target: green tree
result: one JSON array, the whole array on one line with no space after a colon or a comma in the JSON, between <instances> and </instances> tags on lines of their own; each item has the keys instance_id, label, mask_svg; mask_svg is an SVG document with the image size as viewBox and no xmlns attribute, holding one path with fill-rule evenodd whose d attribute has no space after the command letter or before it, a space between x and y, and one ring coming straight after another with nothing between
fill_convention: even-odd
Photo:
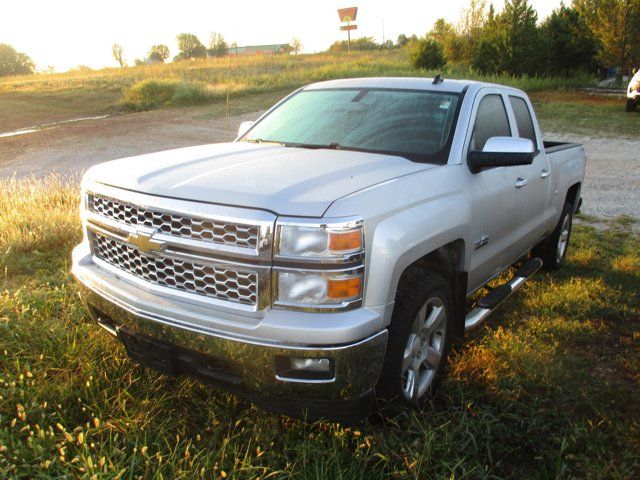
<instances>
[{"instance_id":1,"label":"green tree","mask_svg":"<svg viewBox=\"0 0 640 480\"><path fill-rule=\"evenodd\" d=\"M581 70L586 71L591 67L595 66L595 57L597 49L596 40L576 8L561 6L554 10L541 26L541 31L545 44L546 55L548 62L547 68L549 73L555 74L568 75L573 71Z\"/></svg>"},{"instance_id":2,"label":"green tree","mask_svg":"<svg viewBox=\"0 0 640 480\"><path fill-rule=\"evenodd\" d=\"M605 66L615 66L625 69L632 67L632 61L640 59L640 0L574 0L574 6L578 11L599 43L599 47L597 57L600 63Z\"/></svg>"},{"instance_id":3,"label":"green tree","mask_svg":"<svg viewBox=\"0 0 640 480\"><path fill-rule=\"evenodd\" d=\"M28 55L17 51L10 45L2 43L0 46L0 76L4 76L25 75L34 73L34 63Z\"/></svg>"},{"instance_id":4,"label":"green tree","mask_svg":"<svg viewBox=\"0 0 640 480\"><path fill-rule=\"evenodd\" d=\"M299 54L303 47L302 43L300 39L296 37L295 37L291 40L290 45L292 50L296 56Z\"/></svg>"},{"instance_id":5,"label":"green tree","mask_svg":"<svg viewBox=\"0 0 640 480\"><path fill-rule=\"evenodd\" d=\"M460 21L456 28L456 35L450 37L448 41L449 47L445 42L445 53L450 50L451 60L457 63L461 63L467 65L471 64L473 53L478 47L487 18L487 13L486 0L470 0L468 8L463 10Z\"/></svg>"},{"instance_id":6,"label":"green tree","mask_svg":"<svg viewBox=\"0 0 640 480\"><path fill-rule=\"evenodd\" d=\"M399 34L401 35L398 35L396 43L397 47L401 48L406 46L409 42L409 38L404 34Z\"/></svg>"},{"instance_id":7,"label":"green tree","mask_svg":"<svg viewBox=\"0 0 640 480\"><path fill-rule=\"evenodd\" d=\"M484 26L478 44L473 53L471 61L472 67L485 74L504 73L515 75L530 74L528 75L541 74L544 70L544 45L537 24L537 13L529 4L527 0L506 0L504 10L496 16L490 13Z\"/></svg>"},{"instance_id":8,"label":"green tree","mask_svg":"<svg viewBox=\"0 0 640 480\"><path fill-rule=\"evenodd\" d=\"M497 73L500 69L501 65L497 58L500 54L496 40L484 32L475 51L473 52L471 64L472 68L486 75Z\"/></svg>"},{"instance_id":9,"label":"green tree","mask_svg":"<svg viewBox=\"0 0 640 480\"><path fill-rule=\"evenodd\" d=\"M459 55L460 49L460 39L457 34L453 25L445 20L444 18L439 18L434 24L432 30L428 33L428 37L437 41L442 47L443 53L445 60L453 63L457 63L461 60Z\"/></svg>"},{"instance_id":10,"label":"green tree","mask_svg":"<svg viewBox=\"0 0 640 480\"><path fill-rule=\"evenodd\" d=\"M409 55L410 61L414 67L433 70L442 68L446 63L443 51L442 45L436 40L427 36L424 38L412 43Z\"/></svg>"},{"instance_id":11,"label":"green tree","mask_svg":"<svg viewBox=\"0 0 640 480\"><path fill-rule=\"evenodd\" d=\"M396 46L392 39L386 39L384 43L380 44L380 48L386 50L390 50L396 48Z\"/></svg>"},{"instance_id":12,"label":"green tree","mask_svg":"<svg viewBox=\"0 0 640 480\"><path fill-rule=\"evenodd\" d=\"M505 57L504 71L516 75L540 73L543 65L541 58L544 53L540 48L540 33L537 26L537 13L529 4L527 0L511 0L505 2L504 10L498 18L498 24L502 26L503 42Z\"/></svg>"},{"instance_id":13,"label":"green tree","mask_svg":"<svg viewBox=\"0 0 640 480\"><path fill-rule=\"evenodd\" d=\"M377 50L381 48L379 44L374 41L373 37L362 37L351 41L351 50L364 51ZM346 51L349 49L347 47L348 43L346 39L342 41L336 41L330 46L329 51L332 52Z\"/></svg>"},{"instance_id":14,"label":"green tree","mask_svg":"<svg viewBox=\"0 0 640 480\"><path fill-rule=\"evenodd\" d=\"M121 68L125 66L126 64L124 57L124 51L122 46L118 44L113 44L112 47L112 54L115 60L117 61Z\"/></svg>"},{"instance_id":15,"label":"green tree","mask_svg":"<svg viewBox=\"0 0 640 480\"><path fill-rule=\"evenodd\" d=\"M219 57L226 56L229 52L229 47L223 35L219 33L212 32L211 35L209 49L207 49L208 55L214 57Z\"/></svg>"},{"instance_id":16,"label":"green tree","mask_svg":"<svg viewBox=\"0 0 640 480\"><path fill-rule=\"evenodd\" d=\"M169 49L166 45L158 44L159 45L154 45L150 48L147 59L151 63L164 63L168 59L170 54Z\"/></svg>"},{"instance_id":17,"label":"green tree","mask_svg":"<svg viewBox=\"0 0 640 480\"><path fill-rule=\"evenodd\" d=\"M176 60L186 60L196 58L203 58L207 56L207 49L200 41L196 35L188 33L180 33L177 37L179 52L175 59Z\"/></svg>"}]
</instances>

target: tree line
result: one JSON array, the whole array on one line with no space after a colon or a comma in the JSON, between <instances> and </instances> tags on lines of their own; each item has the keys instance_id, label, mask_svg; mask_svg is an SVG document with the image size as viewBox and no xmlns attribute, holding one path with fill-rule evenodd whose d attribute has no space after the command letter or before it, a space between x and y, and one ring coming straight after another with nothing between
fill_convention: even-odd
<instances>
[{"instance_id":1,"label":"tree line","mask_svg":"<svg viewBox=\"0 0 640 480\"><path fill-rule=\"evenodd\" d=\"M203 44L196 35L189 33L182 33L177 35L178 53L172 60L177 61L188 59L225 56L234 45L229 46L222 34L212 32L208 48ZM11 45L0 43L0 76L28 75L35 72L35 64L27 54L18 51ZM151 46L145 58L134 60L133 64L158 63L164 63L169 59L170 55L169 47L163 44L157 44ZM124 48L119 44L113 44L111 50L114 60L122 67L127 65ZM293 43L297 42L294 51L299 51L302 47L298 39L294 39ZM84 69L89 67L78 67Z\"/></svg>"},{"instance_id":2,"label":"tree line","mask_svg":"<svg viewBox=\"0 0 640 480\"><path fill-rule=\"evenodd\" d=\"M388 40L379 45L371 36L351 40L351 50L374 50L409 47L412 64L419 68L438 69L446 66L473 70L485 74L536 75L569 75L580 72L593 72L599 69L615 67L620 74L640 66L640 0L572 0L568 6L562 3L543 21L539 23L537 13L527 0L506 0L503 10L498 12L485 0L470 0L469 6L464 10L458 23L454 24L439 18L431 30L423 37L399 35L396 41ZM235 45L229 45L221 34L212 32L208 48L195 35L187 32L177 35L178 53L172 60L177 61L189 59L226 56ZM35 67L29 56L6 44L0 44L0 76L34 73ZM170 58L169 46L158 44L151 46L145 59L135 59L134 64L163 63ZM114 44L111 53L121 67L127 64L122 45ZM347 40L334 42L328 51L347 51ZM296 55L303 47L298 39L293 39L291 46Z\"/></svg>"},{"instance_id":3,"label":"tree line","mask_svg":"<svg viewBox=\"0 0 640 480\"><path fill-rule=\"evenodd\" d=\"M10 45L2 43L0 43L0 76L9 76L30 74L34 72L35 66L30 57L24 53L18 51Z\"/></svg>"},{"instance_id":4,"label":"tree line","mask_svg":"<svg viewBox=\"0 0 640 480\"><path fill-rule=\"evenodd\" d=\"M486 0L471 0L468 8L463 11L460 21L455 26L444 19L437 20L429 33L423 37L410 42L410 60L418 68L439 69L446 65L467 67L484 74L539 75L569 75L581 72L593 72L598 68L617 68L619 73L627 73L640 62L640 0L573 0L569 6L561 4L543 22L539 23L537 13L527 0L506 0L502 12L496 12L492 4L487 5Z\"/></svg>"},{"instance_id":5,"label":"tree line","mask_svg":"<svg viewBox=\"0 0 640 480\"><path fill-rule=\"evenodd\" d=\"M208 48L203 44L195 34L189 33L184 33L178 34L176 38L179 52L172 60L177 61L191 59L213 57L219 57L227 55L230 48L223 35L212 31ZM134 65L147 64L164 63L170 58L170 51L168 46L163 44L156 44L151 46L145 59L134 59ZM118 63L122 67L126 65L122 46L115 43L112 47L112 53L114 58Z\"/></svg>"},{"instance_id":6,"label":"tree line","mask_svg":"<svg viewBox=\"0 0 640 480\"><path fill-rule=\"evenodd\" d=\"M178 34L176 38L179 52L172 60L177 61L202 58L221 57L225 56L232 52L237 46L235 43L228 44L223 35L212 31L209 44L207 48L194 33L184 33ZM134 65L146 64L163 63L169 59L170 55L169 47L162 44L152 45L145 59L135 59ZM114 44L112 48L114 59L118 62L121 67L126 65L123 55L123 48L118 44ZM297 55L302 48L302 42L298 39L294 37L290 43L291 51Z\"/></svg>"}]
</instances>

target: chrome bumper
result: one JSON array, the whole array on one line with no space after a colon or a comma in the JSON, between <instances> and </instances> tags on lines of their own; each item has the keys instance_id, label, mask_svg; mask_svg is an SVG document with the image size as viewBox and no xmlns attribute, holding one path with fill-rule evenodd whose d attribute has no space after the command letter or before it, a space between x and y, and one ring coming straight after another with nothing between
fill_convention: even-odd
<instances>
[{"instance_id":1,"label":"chrome bumper","mask_svg":"<svg viewBox=\"0 0 640 480\"><path fill-rule=\"evenodd\" d=\"M340 411L340 407L333 404L354 402L354 409L361 415L366 413L361 400L368 404L382 367L386 350L388 331L380 328L358 340L345 343L313 345L314 336L308 337L309 343L275 341L271 342L238 335L223 335L203 330L200 323L189 324L183 320L189 312L182 308L183 319L176 323L155 313L147 312L129 304L126 297L118 296L116 290L110 290L106 280L118 282L107 272L103 272L93 264L89 265L81 246L74 253L73 272L78 280L81 299L93 320L100 323L113 333L123 327L129 330L214 359L219 359L237 373L239 381L230 386L221 381L222 386L241 393L273 410L294 414L304 408L310 415L332 417L347 417L351 415L332 415L334 406ZM334 367L334 377L330 380L315 381L278 379L276 369L277 357L315 358L330 358ZM362 331L359 318L367 318L368 330L382 318L367 317L371 313L353 311L342 314L327 314L356 319L349 332ZM150 294L141 290L140 297ZM332 338L324 332L321 337ZM299 313L304 318L311 314Z\"/></svg>"}]
</instances>

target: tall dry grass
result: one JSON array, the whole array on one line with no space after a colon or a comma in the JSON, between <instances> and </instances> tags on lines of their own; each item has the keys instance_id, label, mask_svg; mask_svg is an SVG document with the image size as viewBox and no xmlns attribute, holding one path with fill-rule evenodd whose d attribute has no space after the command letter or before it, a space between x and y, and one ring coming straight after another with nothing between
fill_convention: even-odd
<instances>
[{"instance_id":1,"label":"tall dry grass","mask_svg":"<svg viewBox=\"0 0 640 480\"><path fill-rule=\"evenodd\" d=\"M80 230L78 225L79 211L79 199L78 178L53 175L40 179L0 178L0 255L9 256L25 252L58 250L68 245L77 238Z\"/></svg>"},{"instance_id":2,"label":"tall dry grass","mask_svg":"<svg viewBox=\"0 0 640 480\"><path fill-rule=\"evenodd\" d=\"M213 91L239 93L255 93L269 90L292 89L311 82L337 78L347 78L373 76L431 76L440 72L418 70L411 66L405 49L366 52L340 53L327 53L293 56L288 55L217 58L120 68L109 68L93 71L80 70L63 73L13 77L0 79L0 92L45 92L71 90L85 91L126 89L139 82L150 79L205 83ZM513 77L505 75L482 76L468 70L457 68L444 74L450 78L468 78L512 85L529 91L576 87L590 83L590 79L583 77L576 78L542 77Z\"/></svg>"}]
</instances>

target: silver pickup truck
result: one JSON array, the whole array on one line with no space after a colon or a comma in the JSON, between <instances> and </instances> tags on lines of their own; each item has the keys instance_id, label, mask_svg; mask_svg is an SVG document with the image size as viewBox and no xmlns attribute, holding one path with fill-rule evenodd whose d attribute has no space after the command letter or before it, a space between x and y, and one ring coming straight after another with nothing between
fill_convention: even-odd
<instances>
[{"instance_id":1,"label":"silver pickup truck","mask_svg":"<svg viewBox=\"0 0 640 480\"><path fill-rule=\"evenodd\" d=\"M376 399L395 405L419 406L432 394L444 370L452 341L477 325L542 266L553 270L562 264L570 240L572 217L579 207L586 158L581 145L544 142L529 100L521 90L471 81L442 80L438 78L351 78L312 84L292 93L251 125L242 125L239 137L232 143L203 145L111 161L91 168L83 178L81 210L85 238L73 253L73 271L91 319L121 340L133 360L164 373L191 375L243 395L273 411L312 418L353 419L369 415ZM506 283L488 288L486 284L505 271L512 273Z\"/></svg>"}]
</instances>

